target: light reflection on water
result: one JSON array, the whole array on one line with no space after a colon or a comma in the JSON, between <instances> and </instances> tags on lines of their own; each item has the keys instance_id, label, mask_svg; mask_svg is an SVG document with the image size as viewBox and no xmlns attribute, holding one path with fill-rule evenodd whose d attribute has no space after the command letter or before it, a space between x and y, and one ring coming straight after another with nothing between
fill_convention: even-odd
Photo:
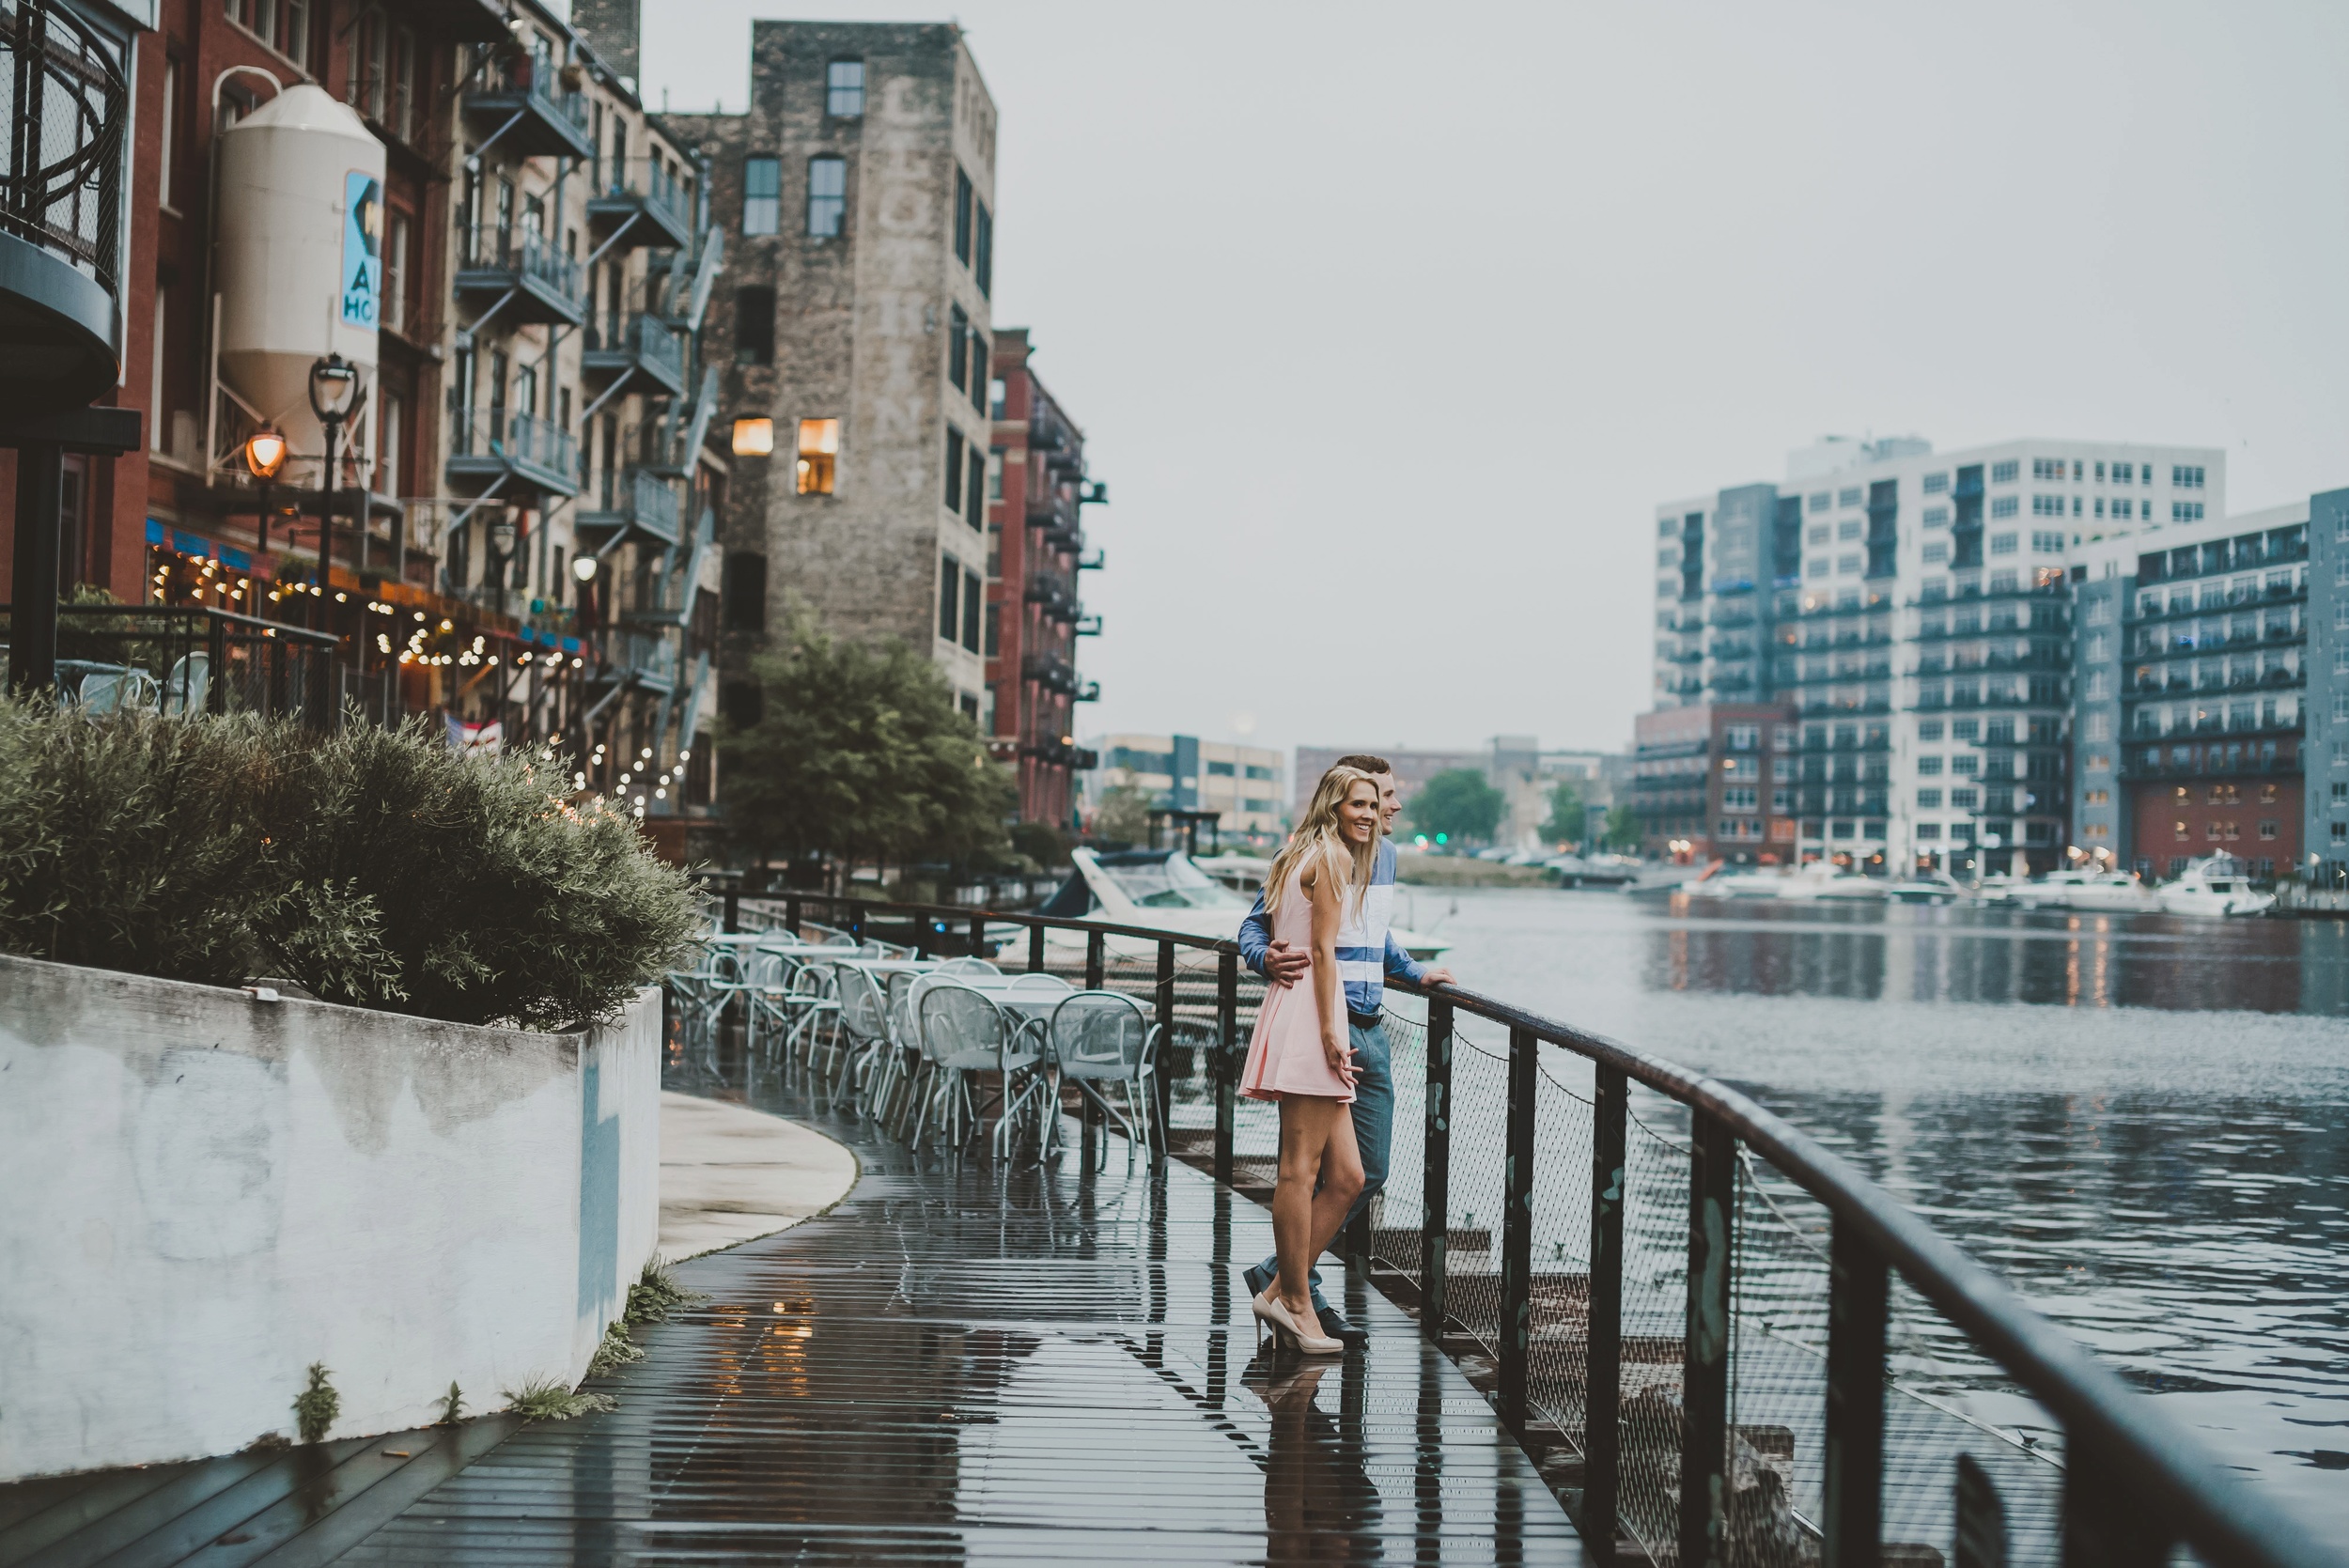
<instances>
[{"instance_id":1,"label":"light reflection on water","mask_svg":"<svg viewBox=\"0 0 2349 1568\"><path fill-rule=\"evenodd\" d=\"M2140 1386L2154 1390L2226 1457L2319 1516L2349 1520L2349 922L2203 922L1949 908L1775 906L1583 893L1406 892L1398 921L1448 937L1462 983L1724 1078L1855 1160Z\"/></svg>"}]
</instances>

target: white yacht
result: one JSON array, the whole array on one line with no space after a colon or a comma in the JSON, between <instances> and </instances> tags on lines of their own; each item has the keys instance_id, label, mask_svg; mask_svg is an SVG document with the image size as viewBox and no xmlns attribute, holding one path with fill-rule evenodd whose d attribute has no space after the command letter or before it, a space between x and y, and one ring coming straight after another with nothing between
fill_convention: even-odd
<instances>
[{"instance_id":1,"label":"white yacht","mask_svg":"<svg viewBox=\"0 0 2349 1568\"><path fill-rule=\"evenodd\" d=\"M1254 887L1245 894L1216 879L1179 849L1105 851L1079 848L1071 852L1072 875L1057 893L1034 911L1038 914L1161 931L1175 935L1233 939L1253 901ZM1451 949L1448 941L1398 927L1392 928L1393 937L1415 959L1431 960ZM1107 937L1106 949L1113 957L1137 958L1155 953L1155 943L1144 937ZM1087 939L1081 931L1049 930L1050 946L1083 948Z\"/></svg>"},{"instance_id":2,"label":"white yacht","mask_svg":"<svg viewBox=\"0 0 2349 1568\"><path fill-rule=\"evenodd\" d=\"M1781 879L1777 897L1791 901L1855 902L1881 902L1888 896L1889 884L1885 879L1858 875L1827 861L1815 861Z\"/></svg>"},{"instance_id":3,"label":"white yacht","mask_svg":"<svg viewBox=\"0 0 2349 1568\"><path fill-rule=\"evenodd\" d=\"M2133 875L2117 871L2071 869L2055 871L2035 881L2016 886L2012 902L2021 908L2057 908L2085 912L2112 913L2154 912L2159 908L2151 891Z\"/></svg>"},{"instance_id":4,"label":"white yacht","mask_svg":"<svg viewBox=\"0 0 2349 1568\"><path fill-rule=\"evenodd\" d=\"M1968 896L1967 890L1945 872L1937 869L1917 871L1907 877L1891 883L1886 891L1886 897L1894 902L1914 904L1943 905L1964 901Z\"/></svg>"},{"instance_id":5,"label":"white yacht","mask_svg":"<svg viewBox=\"0 0 2349 1568\"><path fill-rule=\"evenodd\" d=\"M1757 869L1731 871L1717 866L1686 886L1692 895L1714 899L1773 899L1780 896L1781 889L1787 879L1783 874L1776 870Z\"/></svg>"},{"instance_id":6,"label":"white yacht","mask_svg":"<svg viewBox=\"0 0 2349 1568\"><path fill-rule=\"evenodd\" d=\"M2162 912L2180 915L2218 917L2262 913L2275 906L2275 895L2254 891L2237 860L2222 855L2193 862L2182 876L2159 889L2155 897Z\"/></svg>"}]
</instances>

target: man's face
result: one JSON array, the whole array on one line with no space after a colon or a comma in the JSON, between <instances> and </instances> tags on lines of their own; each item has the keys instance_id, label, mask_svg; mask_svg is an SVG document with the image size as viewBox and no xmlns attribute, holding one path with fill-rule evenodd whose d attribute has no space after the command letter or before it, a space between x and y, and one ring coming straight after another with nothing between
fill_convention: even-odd
<instances>
[{"instance_id":1,"label":"man's face","mask_svg":"<svg viewBox=\"0 0 2349 1568\"><path fill-rule=\"evenodd\" d=\"M1391 835L1401 810L1401 802L1394 776L1391 772L1374 775L1379 789L1379 799L1384 831Z\"/></svg>"}]
</instances>

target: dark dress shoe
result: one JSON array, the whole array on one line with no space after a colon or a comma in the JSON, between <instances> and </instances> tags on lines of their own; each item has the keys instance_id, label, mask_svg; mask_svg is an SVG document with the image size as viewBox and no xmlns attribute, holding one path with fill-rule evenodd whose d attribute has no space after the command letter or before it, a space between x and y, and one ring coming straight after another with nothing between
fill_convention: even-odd
<instances>
[{"instance_id":1,"label":"dark dress shoe","mask_svg":"<svg viewBox=\"0 0 2349 1568\"><path fill-rule=\"evenodd\" d=\"M1322 1306L1316 1312L1323 1333L1350 1346L1366 1344L1369 1336L1366 1329L1353 1324L1335 1309Z\"/></svg>"},{"instance_id":2,"label":"dark dress shoe","mask_svg":"<svg viewBox=\"0 0 2349 1568\"><path fill-rule=\"evenodd\" d=\"M1261 1296L1272 1284L1275 1275L1258 1264L1247 1266L1243 1271L1243 1280L1251 1296Z\"/></svg>"}]
</instances>

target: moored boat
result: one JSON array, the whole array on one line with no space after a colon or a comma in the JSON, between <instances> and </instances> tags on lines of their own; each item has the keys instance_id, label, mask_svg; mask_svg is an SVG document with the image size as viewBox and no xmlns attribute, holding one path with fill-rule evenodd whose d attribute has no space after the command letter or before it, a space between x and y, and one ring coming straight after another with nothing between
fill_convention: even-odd
<instances>
[{"instance_id":1,"label":"moored boat","mask_svg":"<svg viewBox=\"0 0 2349 1568\"><path fill-rule=\"evenodd\" d=\"M2222 855L2193 862L2180 877L2157 890L2155 896L2160 911L2175 915L2218 917L2263 913L2276 905L2275 895L2254 890L2238 861Z\"/></svg>"}]
</instances>

